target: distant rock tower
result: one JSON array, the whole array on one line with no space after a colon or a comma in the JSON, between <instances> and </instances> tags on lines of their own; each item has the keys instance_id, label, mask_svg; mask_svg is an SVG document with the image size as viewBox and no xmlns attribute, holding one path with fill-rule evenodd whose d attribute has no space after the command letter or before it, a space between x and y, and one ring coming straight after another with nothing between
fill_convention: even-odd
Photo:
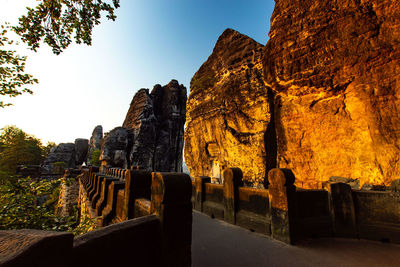
<instances>
[{"instance_id":1,"label":"distant rock tower","mask_svg":"<svg viewBox=\"0 0 400 267\"><path fill-rule=\"evenodd\" d=\"M87 157L87 162L89 163L92 157L93 152L96 150L100 150L101 148L101 141L103 137L103 129L101 125L97 125L94 129L92 133L92 135L89 142L89 147Z\"/></svg>"},{"instance_id":2,"label":"distant rock tower","mask_svg":"<svg viewBox=\"0 0 400 267\"><path fill-rule=\"evenodd\" d=\"M118 127L113 130L105 137L102 143L102 153L100 158L102 162L102 166L111 166L129 168L131 167L154 171L171 172L181 172L183 159L184 127L186 116L186 103L187 97L186 88L173 79L170 83L164 86L156 84L150 94L149 89L140 89L134 96L122 127Z\"/></svg>"}]
</instances>

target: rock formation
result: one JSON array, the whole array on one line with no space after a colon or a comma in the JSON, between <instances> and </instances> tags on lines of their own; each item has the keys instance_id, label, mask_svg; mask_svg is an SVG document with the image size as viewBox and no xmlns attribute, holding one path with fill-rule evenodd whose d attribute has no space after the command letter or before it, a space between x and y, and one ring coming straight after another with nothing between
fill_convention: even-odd
<instances>
[{"instance_id":1,"label":"rock formation","mask_svg":"<svg viewBox=\"0 0 400 267\"><path fill-rule=\"evenodd\" d=\"M169 84L163 86L156 84L150 94L148 89L142 89L137 92L132 101L130 107L123 125L124 128L131 129L133 133L132 146L129 159L131 166L154 171L182 171L182 155L184 130L184 126L186 118L186 88L173 79Z\"/></svg>"},{"instance_id":2,"label":"rock formation","mask_svg":"<svg viewBox=\"0 0 400 267\"><path fill-rule=\"evenodd\" d=\"M227 30L219 39L213 53L194 76L191 83L191 92L188 102L188 123L185 135L185 158L192 176L203 175L218 176L223 167L239 167L243 169L245 180L258 183L264 178L263 171L275 167L292 169L297 178L296 185L305 188L319 188L332 176L358 179L361 187L366 184L390 186L391 181L400 178L400 116L398 110L400 103L400 7L396 1L364 1L346 0L330 1L277 0L271 22L270 39L261 53L259 44L231 30ZM262 53L262 67L259 61Z\"/></svg>"},{"instance_id":3,"label":"rock formation","mask_svg":"<svg viewBox=\"0 0 400 267\"><path fill-rule=\"evenodd\" d=\"M330 176L338 176L360 179L361 187L365 183L390 185L390 181L400 177L400 89L400 6L397 1L386 0L378 1L363 1L347 0L329 1L277 0L271 23L270 38L264 50L263 66L266 81L277 94L275 109L276 127L278 146L278 167L292 169L297 178L297 185L306 188L317 187L319 182L328 180Z\"/></svg>"},{"instance_id":4,"label":"rock formation","mask_svg":"<svg viewBox=\"0 0 400 267\"><path fill-rule=\"evenodd\" d=\"M131 131L122 127L117 127L104 136L101 146L101 151L100 160L102 166L108 166L124 168L129 168L130 164L129 163L129 152L132 145L131 141L132 137Z\"/></svg>"},{"instance_id":5,"label":"rock formation","mask_svg":"<svg viewBox=\"0 0 400 267\"><path fill-rule=\"evenodd\" d=\"M128 129L132 129L133 134L132 147L128 156L132 166L148 170L153 170L153 162L155 145L156 135L156 119L154 113L152 99L148 89L140 89L133 98L131 102L130 108L126 116L123 126Z\"/></svg>"},{"instance_id":6,"label":"rock formation","mask_svg":"<svg viewBox=\"0 0 400 267\"><path fill-rule=\"evenodd\" d=\"M271 120L272 104L272 94L264 84L262 66L262 52L263 46L252 39L228 28L219 38L211 55L192 78L191 85L191 92L188 100L187 109L188 115L185 136L185 160L192 176L199 176L203 175L219 178L222 174L221 170L227 167L238 167L242 169L244 176L244 181L259 187L264 182L267 172L271 167L275 167L276 151L275 138Z\"/></svg>"},{"instance_id":7,"label":"rock formation","mask_svg":"<svg viewBox=\"0 0 400 267\"><path fill-rule=\"evenodd\" d=\"M94 129L92 133L92 135L89 142L89 148L88 152L87 161L88 163L92 159L92 155L95 150L100 150L101 148L101 141L103 137L103 129L101 125L97 125Z\"/></svg>"},{"instance_id":8,"label":"rock formation","mask_svg":"<svg viewBox=\"0 0 400 267\"><path fill-rule=\"evenodd\" d=\"M155 149L153 163L153 170L158 171L165 172L169 171L182 172L184 138L184 127L186 119L186 111L187 91L185 86L179 84L177 80L173 80L165 86L155 85L151 93L154 106L154 114L157 120L156 127L156 136Z\"/></svg>"},{"instance_id":9,"label":"rock formation","mask_svg":"<svg viewBox=\"0 0 400 267\"><path fill-rule=\"evenodd\" d=\"M74 168L75 166L75 144L73 143L61 143L57 146L52 148L47 158L44 162L42 166L43 169L42 174L52 174L53 172L53 164L57 162L64 162L65 164L65 168Z\"/></svg>"},{"instance_id":10,"label":"rock formation","mask_svg":"<svg viewBox=\"0 0 400 267\"><path fill-rule=\"evenodd\" d=\"M164 86L159 85L155 85L151 93L146 89L140 89L134 96L122 127L118 127L105 136L102 145L102 153L100 159L102 162L102 166L133 168L138 168L147 170L167 172L182 172L182 154L183 146L184 126L186 118L186 88L173 79L170 83Z\"/></svg>"},{"instance_id":11,"label":"rock formation","mask_svg":"<svg viewBox=\"0 0 400 267\"><path fill-rule=\"evenodd\" d=\"M75 139L75 164L78 165L82 165L86 160L88 152L89 145L88 140L88 139L77 138L79 139Z\"/></svg>"}]
</instances>

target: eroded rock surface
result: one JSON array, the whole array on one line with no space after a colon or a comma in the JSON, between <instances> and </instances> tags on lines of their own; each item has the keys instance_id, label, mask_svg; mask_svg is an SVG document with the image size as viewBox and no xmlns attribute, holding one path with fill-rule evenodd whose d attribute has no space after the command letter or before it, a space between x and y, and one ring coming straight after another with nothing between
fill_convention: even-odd
<instances>
[{"instance_id":1,"label":"eroded rock surface","mask_svg":"<svg viewBox=\"0 0 400 267\"><path fill-rule=\"evenodd\" d=\"M156 138L154 158L153 162L155 171L169 172L168 171L182 172L184 137L184 127L186 119L186 111L187 91L185 87L176 80L173 80L165 86L155 85L151 93L154 105L154 114L157 120L156 127Z\"/></svg>"},{"instance_id":2,"label":"eroded rock surface","mask_svg":"<svg viewBox=\"0 0 400 267\"><path fill-rule=\"evenodd\" d=\"M192 176L203 176L220 177L223 169L227 167L238 167L242 169L245 182L251 183L255 186L262 185L265 179L267 170L275 164L276 150L275 139L271 121L271 104L272 96L263 81L262 60L262 52L263 46L252 39L231 29L227 29L219 38L211 55L192 78L191 85L191 92L188 100L187 109L188 115L185 136L185 160Z\"/></svg>"},{"instance_id":3,"label":"eroded rock surface","mask_svg":"<svg viewBox=\"0 0 400 267\"><path fill-rule=\"evenodd\" d=\"M277 92L276 109L276 123L278 146L278 167L292 169L297 179L296 185L305 188L318 187L321 181L326 181L331 176L349 177L361 180L361 186L365 183L390 185L390 181L400 177L400 117L399 113L400 99L400 8L398 1L362 1L348 0L330 1L276 0L276 5L271 21L270 39L265 47L263 63L266 82Z\"/></svg>"},{"instance_id":4,"label":"eroded rock surface","mask_svg":"<svg viewBox=\"0 0 400 267\"><path fill-rule=\"evenodd\" d=\"M52 148L47 158L44 162L42 166L43 169L42 174L49 174L53 173L54 168L53 164L57 162L64 162L65 164L65 168L74 168L75 166L75 144L73 143L61 143L57 146Z\"/></svg>"},{"instance_id":5,"label":"eroded rock surface","mask_svg":"<svg viewBox=\"0 0 400 267\"><path fill-rule=\"evenodd\" d=\"M186 119L186 88L173 79L170 83L164 86L159 85L155 85L151 93L146 89L142 89L137 92L133 99L125 120L123 124L124 128L132 130L132 147L129 153L129 161L131 166L154 171L174 171L178 172L182 171L182 157L184 124Z\"/></svg>"},{"instance_id":6,"label":"eroded rock surface","mask_svg":"<svg viewBox=\"0 0 400 267\"><path fill-rule=\"evenodd\" d=\"M129 157L131 164L134 168L139 167L148 170L153 170L153 163L156 135L156 118L154 114L153 102L148 89L140 89L135 95L132 100L130 107L122 127L132 129L133 134L132 137L132 147L130 150Z\"/></svg>"},{"instance_id":7,"label":"eroded rock surface","mask_svg":"<svg viewBox=\"0 0 400 267\"><path fill-rule=\"evenodd\" d=\"M116 167L125 168L129 168L130 165L129 160L129 152L132 145L132 132L129 130L122 127L116 127L104 136L101 146L101 153L100 157L101 165L104 166Z\"/></svg>"}]
</instances>

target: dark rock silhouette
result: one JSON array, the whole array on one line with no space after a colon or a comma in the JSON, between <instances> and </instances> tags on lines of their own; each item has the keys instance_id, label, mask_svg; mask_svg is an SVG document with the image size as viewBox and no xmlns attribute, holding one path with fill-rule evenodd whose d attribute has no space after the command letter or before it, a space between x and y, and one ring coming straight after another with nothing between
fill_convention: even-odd
<instances>
[{"instance_id":1,"label":"dark rock silhouette","mask_svg":"<svg viewBox=\"0 0 400 267\"><path fill-rule=\"evenodd\" d=\"M163 171L161 172L171 171L182 172L184 136L184 127L186 119L186 108L187 92L185 87L179 84L177 80L173 80L165 86L155 85L151 93L154 106L154 113L157 120L156 125L156 135L155 150L153 162L153 171Z\"/></svg>"},{"instance_id":2,"label":"dark rock silhouette","mask_svg":"<svg viewBox=\"0 0 400 267\"><path fill-rule=\"evenodd\" d=\"M156 84L150 94L149 89L140 89L134 96L122 127L118 127L111 131L103 140L101 160L103 166L115 167L136 168L155 171L170 172L182 172L182 159L184 136L184 126L186 118L186 88L173 79L169 84L163 86Z\"/></svg>"},{"instance_id":3,"label":"dark rock silhouette","mask_svg":"<svg viewBox=\"0 0 400 267\"><path fill-rule=\"evenodd\" d=\"M89 141L90 140L86 139L79 138L75 140L75 164L78 165L82 165L86 160L88 152L89 145Z\"/></svg>"},{"instance_id":4,"label":"dark rock silhouette","mask_svg":"<svg viewBox=\"0 0 400 267\"><path fill-rule=\"evenodd\" d=\"M57 146L52 148L48 156L44 162L42 166L43 170L42 169L42 174L52 174L53 172L53 164L57 162L64 162L65 164L65 168L73 168L76 166L75 163L75 144L73 143L61 143Z\"/></svg>"},{"instance_id":5,"label":"dark rock silhouette","mask_svg":"<svg viewBox=\"0 0 400 267\"><path fill-rule=\"evenodd\" d=\"M132 144L131 141L132 140L131 133L129 130L122 127L117 127L112 130L104 136L101 146L101 152L100 159L102 163L102 166L108 166L125 168L129 168L129 164L128 157L130 148Z\"/></svg>"},{"instance_id":6,"label":"dark rock silhouette","mask_svg":"<svg viewBox=\"0 0 400 267\"><path fill-rule=\"evenodd\" d=\"M152 99L148 89L140 89L135 95L132 100L130 107L123 125L126 129L131 129L133 134L132 139L132 146L130 150L129 157L132 166L148 170L153 170L153 164L156 136L156 124L157 120L154 114L154 107Z\"/></svg>"}]
</instances>

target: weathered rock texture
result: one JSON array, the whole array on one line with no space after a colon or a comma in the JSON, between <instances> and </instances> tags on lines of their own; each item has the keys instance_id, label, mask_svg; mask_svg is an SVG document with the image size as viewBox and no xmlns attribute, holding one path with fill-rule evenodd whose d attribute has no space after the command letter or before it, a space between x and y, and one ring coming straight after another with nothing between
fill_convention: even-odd
<instances>
[{"instance_id":1,"label":"weathered rock texture","mask_svg":"<svg viewBox=\"0 0 400 267\"><path fill-rule=\"evenodd\" d=\"M101 125L97 125L94 129L92 133L92 135L89 142L89 146L87 158L87 162L90 162L91 158L92 160L92 155L95 150L100 150L101 148L101 141L103 137L103 129Z\"/></svg>"},{"instance_id":2,"label":"weathered rock texture","mask_svg":"<svg viewBox=\"0 0 400 267\"><path fill-rule=\"evenodd\" d=\"M128 129L132 129L133 133L132 142L133 146L128 154L131 166L151 170L153 169L153 162L155 145L156 135L156 118L154 114L152 99L148 89L140 89L133 98L131 102L130 108L126 116L123 126Z\"/></svg>"},{"instance_id":3,"label":"weathered rock texture","mask_svg":"<svg viewBox=\"0 0 400 267\"><path fill-rule=\"evenodd\" d=\"M108 166L124 168L129 168L130 164L129 163L129 155L130 149L132 145L132 134L129 130L122 127L115 128L105 135L101 145L101 151L100 160L102 166Z\"/></svg>"},{"instance_id":4,"label":"weathered rock texture","mask_svg":"<svg viewBox=\"0 0 400 267\"><path fill-rule=\"evenodd\" d=\"M159 85L155 85L151 93L146 89L139 90L134 97L124 122L123 127L132 131L132 146L129 152L129 162L130 166L155 171L182 171L182 154L183 146L184 126L186 118L186 88L173 79L170 83L164 86Z\"/></svg>"},{"instance_id":5,"label":"weathered rock texture","mask_svg":"<svg viewBox=\"0 0 400 267\"><path fill-rule=\"evenodd\" d=\"M89 144L89 140L87 139L77 138L79 139L75 139L75 164L78 165L82 165L86 160L88 152Z\"/></svg>"},{"instance_id":6,"label":"weathered rock texture","mask_svg":"<svg viewBox=\"0 0 400 267\"><path fill-rule=\"evenodd\" d=\"M66 168L73 168L76 166L75 163L75 144L73 143L61 143L57 146L52 148L47 158L44 162L42 166L43 169L42 174L49 174L53 173L54 168L53 164L57 162L64 162Z\"/></svg>"},{"instance_id":7,"label":"weathered rock texture","mask_svg":"<svg viewBox=\"0 0 400 267\"><path fill-rule=\"evenodd\" d=\"M264 84L262 66L262 52L263 46L252 39L228 28L219 38L211 55L192 78L191 85L191 92L188 100L187 109L188 115L185 136L185 160L192 176L203 176L220 177L222 168L231 167L238 167L243 170L244 180L258 186L264 182L267 170L275 166L276 152L275 138L271 120L272 95Z\"/></svg>"},{"instance_id":8,"label":"weathered rock texture","mask_svg":"<svg viewBox=\"0 0 400 267\"><path fill-rule=\"evenodd\" d=\"M154 106L154 114L157 120L156 129L156 137L154 157L153 161L154 171L163 171L161 172L171 171L182 172L184 138L184 127L186 119L186 112L187 90L182 84L180 85L177 80L173 80L165 86L155 85L151 93Z\"/></svg>"},{"instance_id":9,"label":"weathered rock texture","mask_svg":"<svg viewBox=\"0 0 400 267\"><path fill-rule=\"evenodd\" d=\"M266 82L277 92L276 107L276 125L278 145L278 166L292 169L296 176L298 186L306 187L316 187L318 182L327 180L331 176L339 176L360 179L361 185L365 183L390 185L391 180L400 177L400 117L399 113L400 99L400 6L398 1L389 0L375 1L344 0L332 1L276 0L276 5L271 21L270 39L265 47L263 63Z\"/></svg>"}]
</instances>

